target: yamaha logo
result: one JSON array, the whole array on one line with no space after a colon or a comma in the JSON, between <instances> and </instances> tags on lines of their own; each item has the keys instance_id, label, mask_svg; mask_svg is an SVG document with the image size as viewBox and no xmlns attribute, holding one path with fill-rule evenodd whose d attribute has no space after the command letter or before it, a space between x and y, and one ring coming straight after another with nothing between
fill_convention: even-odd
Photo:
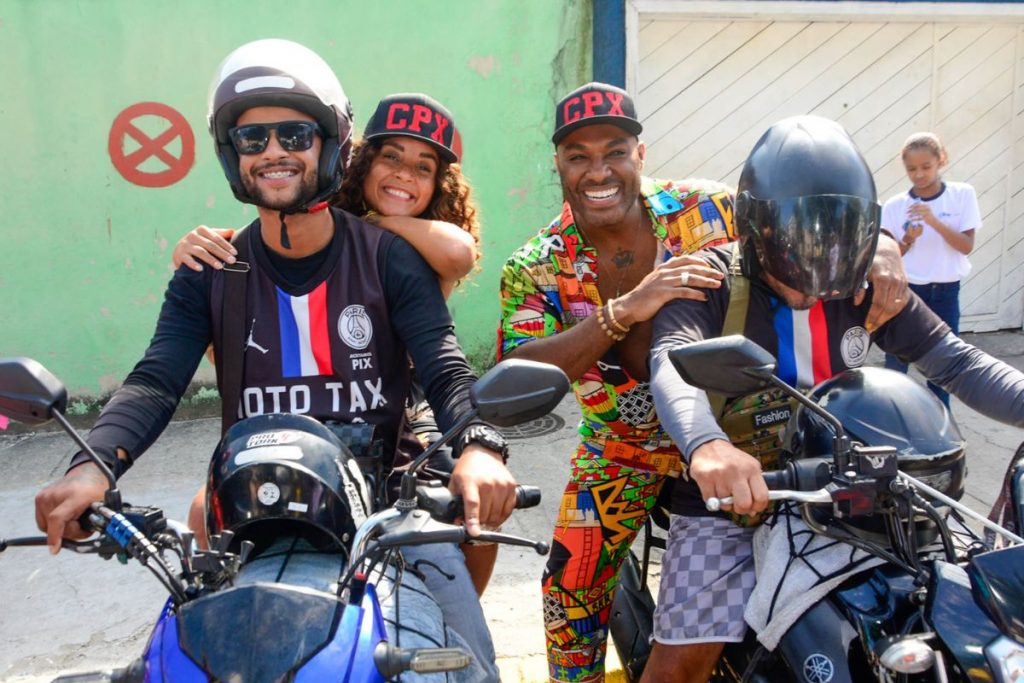
<instances>
[{"instance_id":1,"label":"yamaha logo","mask_svg":"<svg viewBox=\"0 0 1024 683\"><path fill-rule=\"evenodd\" d=\"M803 665L803 673L804 679L810 683L828 683L833 679L835 671L835 666L831 659L825 655L820 653L814 653L806 658Z\"/></svg>"},{"instance_id":2,"label":"yamaha logo","mask_svg":"<svg viewBox=\"0 0 1024 683\"><path fill-rule=\"evenodd\" d=\"M343 342L351 348L357 350L362 350L369 346L373 333L372 321L362 305L350 305L344 309L338 321L338 333Z\"/></svg>"},{"instance_id":3,"label":"yamaha logo","mask_svg":"<svg viewBox=\"0 0 1024 683\"><path fill-rule=\"evenodd\" d=\"M865 362L870 344L870 337L866 330L860 326L856 326L847 330L842 339L840 346L842 358L847 367L853 368L861 366Z\"/></svg>"}]
</instances>

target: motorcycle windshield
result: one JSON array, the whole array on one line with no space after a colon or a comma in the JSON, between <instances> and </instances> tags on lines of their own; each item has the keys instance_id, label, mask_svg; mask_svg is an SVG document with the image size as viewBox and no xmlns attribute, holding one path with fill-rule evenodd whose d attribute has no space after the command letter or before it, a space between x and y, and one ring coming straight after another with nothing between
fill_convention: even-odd
<instances>
[{"instance_id":1,"label":"motorcycle windshield","mask_svg":"<svg viewBox=\"0 0 1024 683\"><path fill-rule=\"evenodd\" d=\"M985 609L1002 632L1019 642L1024 642L1024 546L1019 545L977 555L970 559L968 570L976 599Z\"/></svg>"},{"instance_id":2,"label":"motorcycle windshield","mask_svg":"<svg viewBox=\"0 0 1024 683\"><path fill-rule=\"evenodd\" d=\"M332 595L314 590L276 584L257 583L231 588L185 605L181 608L178 618L178 638L181 649L216 680L265 683L287 680L289 672L295 671L328 642L344 606Z\"/></svg>"}]
</instances>

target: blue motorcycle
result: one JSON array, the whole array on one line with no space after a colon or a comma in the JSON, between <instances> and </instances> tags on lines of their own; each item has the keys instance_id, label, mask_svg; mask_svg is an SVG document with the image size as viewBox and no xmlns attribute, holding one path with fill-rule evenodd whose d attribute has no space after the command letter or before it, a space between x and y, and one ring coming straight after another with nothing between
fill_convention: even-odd
<instances>
[{"instance_id":1,"label":"blue motorcycle","mask_svg":"<svg viewBox=\"0 0 1024 683\"><path fill-rule=\"evenodd\" d=\"M186 525L165 518L160 509L123 503L113 475L64 418L68 395L62 383L34 360L0 358L0 414L31 426L55 419L109 479L104 501L94 503L83 521L98 533L87 541L62 541L68 551L141 562L170 594L140 658L117 670L64 676L57 681L251 681L255 682L343 680L355 683L391 680L475 680L473 659L423 585L418 567L403 562L402 548L468 541L465 527L454 523L461 515L461 502L438 481L421 481L417 472L470 421L478 417L503 428L543 416L556 406L570 386L558 367L516 359L498 364L475 383L471 393L474 410L412 463L402 476L396 503L386 508L375 504L359 463L334 431L303 415L267 415L242 420L226 433L211 462L208 484L210 548L200 550ZM477 540L534 547L539 554L547 553L546 544L495 532L484 532ZM519 487L516 507L536 506L541 496L537 488ZM0 552L10 546L45 546L45 537L0 539Z\"/></svg>"}]
</instances>

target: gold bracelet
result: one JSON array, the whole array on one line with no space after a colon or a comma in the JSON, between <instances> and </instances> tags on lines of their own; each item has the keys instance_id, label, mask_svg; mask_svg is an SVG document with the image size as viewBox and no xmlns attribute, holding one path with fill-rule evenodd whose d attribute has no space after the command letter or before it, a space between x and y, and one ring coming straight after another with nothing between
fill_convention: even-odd
<instances>
[{"instance_id":1,"label":"gold bracelet","mask_svg":"<svg viewBox=\"0 0 1024 683\"><path fill-rule=\"evenodd\" d=\"M624 334L618 333L611 329L606 322L604 312L604 306L600 306L596 311L597 320L606 335L615 341L621 341L625 336Z\"/></svg>"},{"instance_id":2,"label":"gold bracelet","mask_svg":"<svg viewBox=\"0 0 1024 683\"><path fill-rule=\"evenodd\" d=\"M629 327L624 326L616 320L613 312L612 301L614 300L610 300L606 303L607 309L607 318L613 328L622 335L626 335L629 331Z\"/></svg>"}]
</instances>

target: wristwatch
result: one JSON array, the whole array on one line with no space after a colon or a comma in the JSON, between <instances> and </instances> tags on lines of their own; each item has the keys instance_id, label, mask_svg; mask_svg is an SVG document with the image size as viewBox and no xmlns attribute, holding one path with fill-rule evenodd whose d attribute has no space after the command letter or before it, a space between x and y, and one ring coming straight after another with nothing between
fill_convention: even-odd
<instances>
[{"instance_id":1,"label":"wristwatch","mask_svg":"<svg viewBox=\"0 0 1024 683\"><path fill-rule=\"evenodd\" d=\"M498 430L486 424L474 424L464 430L458 441L458 454L460 455L465 447L471 443L476 443L500 454L504 463L507 463L509 450L508 442Z\"/></svg>"}]
</instances>

